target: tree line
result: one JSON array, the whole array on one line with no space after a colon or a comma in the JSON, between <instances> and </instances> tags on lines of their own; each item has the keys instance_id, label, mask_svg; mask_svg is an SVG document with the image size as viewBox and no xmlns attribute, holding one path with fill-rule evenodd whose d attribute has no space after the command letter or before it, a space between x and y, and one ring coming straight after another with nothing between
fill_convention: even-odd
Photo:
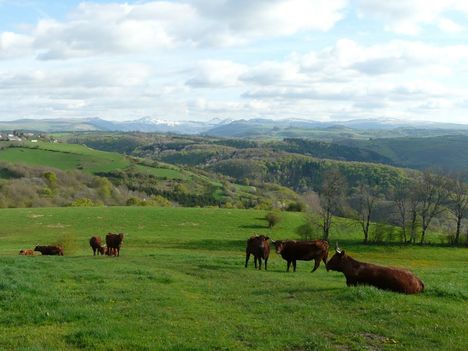
<instances>
[{"instance_id":1,"label":"tree line","mask_svg":"<svg viewBox=\"0 0 468 351\"><path fill-rule=\"evenodd\" d=\"M461 174L444 175L434 172L426 171L417 176L398 183L384 196L380 187L370 182L361 182L352 188L348 186L346 179L337 168L324 173L323 181L317 192L306 194L304 200L309 209L309 223L299 231L301 235L307 236L313 231L315 227L319 227L324 239L329 239L336 215L354 219L362 231L364 243L368 243L370 239L370 230L373 222L377 222L377 229L382 230L386 225L399 228L399 234L401 242L411 244L417 243L422 244L426 243L428 230L432 227L436 219L449 224L449 229L438 226L438 230L451 231L447 237L450 243L457 245L461 243L464 230L466 234L465 240L468 244L468 229L466 225L466 219L468 215L468 187Z\"/></svg>"}]
</instances>

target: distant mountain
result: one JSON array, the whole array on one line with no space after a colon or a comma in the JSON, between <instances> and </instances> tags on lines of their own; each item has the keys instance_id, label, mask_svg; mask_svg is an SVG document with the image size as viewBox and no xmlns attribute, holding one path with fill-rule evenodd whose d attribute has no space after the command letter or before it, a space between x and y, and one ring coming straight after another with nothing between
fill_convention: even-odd
<instances>
[{"instance_id":1,"label":"distant mountain","mask_svg":"<svg viewBox=\"0 0 468 351\"><path fill-rule=\"evenodd\" d=\"M378 132L397 131L390 136L408 136L415 135L415 131L425 136L435 134L426 131L439 130L441 135L447 131L468 132L468 125L430 122L410 122L388 119L381 120L373 119L360 119L356 120L323 122L317 121L294 119L273 120L260 118L250 119L233 120L216 118L209 121L175 121L144 117L135 120L123 121L110 121L95 117L79 119L24 119L0 122L0 130L10 130L17 129L49 132L82 131L132 131L166 133L183 134L199 134L223 137L256 137L260 136L271 137L323 137L323 139L338 138L347 138L360 137L354 134L361 132L361 136L368 137L370 132L377 134L371 136L380 137L389 135L379 135Z\"/></svg>"}]
</instances>

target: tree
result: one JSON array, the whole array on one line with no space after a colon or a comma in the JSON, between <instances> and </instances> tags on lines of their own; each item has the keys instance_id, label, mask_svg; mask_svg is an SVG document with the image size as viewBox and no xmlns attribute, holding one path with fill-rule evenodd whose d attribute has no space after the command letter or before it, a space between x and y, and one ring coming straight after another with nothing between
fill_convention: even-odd
<instances>
[{"instance_id":1,"label":"tree","mask_svg":"<svg viewBox=\"0 0 468 351\"><path fill-rule=\"evenodd\" d=\"M322 229L323 235L323 239L328 240L333 221L333 217L340 208L341 208L346 187L346 181L342 174L337 170L331 170L326 172L325 172L323 181L320 190L319 195L320 207L319 212L320 220L319 225Z\"/></svg>"},{"instance_id":2,"label":"tree","mask_svg":"<svg viewBox=\"0 0 468 351\"><path fill-rule=\"evenodd\" d=\"M414 195L414 185L410 182L402 182L394 188L390 195L391 200L395 209L397 222L401 230L403 242L415 242L416 238L417 218L417 210L419 202L418 197ZM408 226L410 230L410 237L408 241Z\"/></svg>"},{"instance_id":3,"label":"tree","mask_svg":"<svg viewBox=\"0 0 468 351\"><path fill-rule=\"evenodd\" d=\"M442 205L448 199L447 183L443 176L426 171L425 171L418 181L417 186L417 193L420 201L419 212L421 219L421 234L420 245L424 244L427 230L433 218L441 214L445 209Z\"/></svg>"},{"instance_id":4,"label":"tree","mask_svg":"<svg viewBox=\"0 0 468 351\"><path fill-rule=\"evenodd\" d=\"M448 183L449 187L448 200L448 210L452 213L456 220L456 230L454 242L455 245L459 244L462 222L468 211L468 187L466 183L465 184L459 175L451 175Z\"/></svg>"},{"instance_id":5,"label":"tree","mask_svg":"<svg viewBox=\"0 0 468 351\"><path fill-rule=\"evenodd\" d=\"M375 188L367 184L362 183L358 186L357 193L357 219L363 231L364 237L364 243L368 243L369 235L369 229L373 211L375 208L377 200L377 192Z\"/></svg>"}]
</instances>

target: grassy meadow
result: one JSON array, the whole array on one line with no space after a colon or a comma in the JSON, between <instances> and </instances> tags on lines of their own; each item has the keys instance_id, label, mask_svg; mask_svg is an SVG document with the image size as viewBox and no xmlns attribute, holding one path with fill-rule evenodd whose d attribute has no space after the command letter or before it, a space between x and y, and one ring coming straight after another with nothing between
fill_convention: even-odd
<instances>
[{"instance_id":1,"label":"grassy meadow","mask_svg":"<svg viewBox=\"0 0 468 351\"><path fill-rule=\"evenodd\" d=\"M366 287L348 288L342 275L336 272L327 272L323 266L311 275L312 262L299 262L297 273L285 273L286 263L272 250L268 271L254 271L252 259L248 269L243 268L245 239L253 233L267 233L274 238L295 238L294 229L303 221L299 213L285 213L282 222L272 231L266 228L262 211L180 208L88 208L0 209L0 350L334 350L466 350L468 343L468 250L461 248L435 247L365 246L361 244L359 232L341 221L334 237L349 254L360 260L409 268L422 278L427 292L417 296L407 296ZM109 231L126 233L120 258L93 257L87 241L92 234L104 235ZM58 241L65 242L65 257L25 257L17 255L19 250Z\"/></svg>"}]
</instances>

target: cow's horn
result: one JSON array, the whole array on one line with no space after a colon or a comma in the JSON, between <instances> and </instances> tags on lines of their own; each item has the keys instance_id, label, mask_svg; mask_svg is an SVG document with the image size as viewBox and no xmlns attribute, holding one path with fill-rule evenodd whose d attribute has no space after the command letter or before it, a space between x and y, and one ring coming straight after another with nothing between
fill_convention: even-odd
<instances>
[{"instance_id":1,"label":"cow's horn","mask_svg":"<svg viewBox=\"0 0 468 351\"><path fill-rule=\"evenodd\" d=\"M338 242L336 242L335 245L335 250L337 253L341 253L341 250L338 245Z\"/></svg>"}]
</instances>

